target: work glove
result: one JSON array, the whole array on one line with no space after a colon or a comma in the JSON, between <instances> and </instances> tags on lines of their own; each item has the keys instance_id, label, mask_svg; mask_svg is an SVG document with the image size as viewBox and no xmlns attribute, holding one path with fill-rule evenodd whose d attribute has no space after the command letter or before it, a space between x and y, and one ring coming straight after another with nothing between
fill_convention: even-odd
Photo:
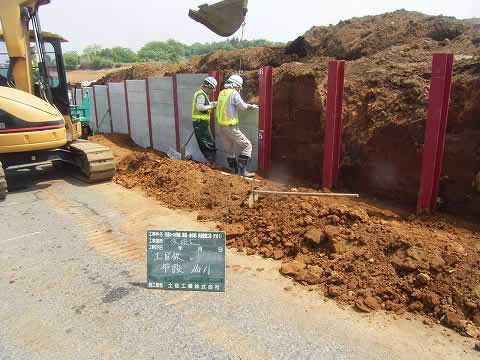
<instances>
[{"instance_id":1,"label":"work glove","mask_svg":"<svg viewBox=\"0 0 480 360\"><path fill-rule=\"evenodd\" d=\"M217 107L217 103L218 102L214 101L210 103L212 109L215 109Z\"/></svg>"},{"instance_id":2,"label":"work glove","mask_svg":"<svg viewBox=\"0 0 480 360\"><path fill-rule=\"evenodd\" d=\"M250 109L259 109L259 106L255 104L249 104L248 107Z\"/></svg>"}]
</instances>

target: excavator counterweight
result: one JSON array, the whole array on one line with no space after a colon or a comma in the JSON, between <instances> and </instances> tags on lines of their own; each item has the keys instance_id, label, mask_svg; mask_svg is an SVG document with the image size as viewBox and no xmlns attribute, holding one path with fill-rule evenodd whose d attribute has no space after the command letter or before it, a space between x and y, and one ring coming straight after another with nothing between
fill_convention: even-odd
<instances>
[{"instance_id":1,"label":"excavator counterweight","mask_svg":"<svg viewBox=\"0 0 480 360\"><path fill-rule=\"evenodd\" d=\"M220 36L227 37L235 33L240 27L244 23L248 5L248 0L224 0L211 5L206 4L200 5L198 10L189 10L189 17L202 24Z\"/></svg>"}]
</instances>

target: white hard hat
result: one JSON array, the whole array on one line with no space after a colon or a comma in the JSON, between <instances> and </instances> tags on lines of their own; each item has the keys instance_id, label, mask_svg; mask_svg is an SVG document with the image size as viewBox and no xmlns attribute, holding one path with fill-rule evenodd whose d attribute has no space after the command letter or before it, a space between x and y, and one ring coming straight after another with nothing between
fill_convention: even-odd
<instances>
[{"instance_id":1,"label":"white hard hat","mask_svg":"<svg viewBox=\"0 0 480 360\"><path fill-rule=\"evenodd\" d=\"M214 77L208 76L210 77L205 78L203 84L204 87L207 87L211 89L216 89L217 87L217 81Z\"/></svg>"},{"instance_id":2,"label":"white hard hat","mask_svg":"<svg viewBox=\"0 0 480 360\"><path fill-rule=\"evenodd\" d=\"M232 75L228 78L227 83L229 83L233 85L233 87L243 88L243 80L241 76L236 74L233 75Z\"/></svg>"}]
</instances>

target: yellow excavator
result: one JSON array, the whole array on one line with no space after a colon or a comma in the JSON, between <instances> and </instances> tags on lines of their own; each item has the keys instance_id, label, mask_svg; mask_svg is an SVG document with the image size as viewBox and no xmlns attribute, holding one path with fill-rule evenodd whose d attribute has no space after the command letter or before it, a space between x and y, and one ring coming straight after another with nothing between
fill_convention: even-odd
<instances>
[{"instance_id":1,"label":"yellow excavator","mask_svg":"<svg viewBox=\"0 0 480 360\"><path fill-rule=\"evenodd\" d=\"M0 0L0 20L1 24L0 39L0 199L5 199L8 189L4 169L15 166L32 164L48 161L60 161L67 162L79 168L88 182L107 180L114 175L114 163L111 149L81 139L81 121L71 116L61 44L65 39L58 35L42 32L38 14L39 7L50 3L50 0ZM210 5L200 5L198 10L190 10L189 16L221 36L231 36L244 22L247 11L248 0L226 0Z\"/></svg>"},{"instance_id":2,"label":"yellow excavator","mask_svg":"<svg viewBox=\"0 0 480 360\"><path fill-rule=\"evenodd\" d=\"M57 35L42 32L37 11L41 5L49 4L50 0L0 0L0 18L2 30L0 34L0 200L7 196L7 183L4 170L9 167L49 161L61 161L70 163L80 169L86 180L90 182L111 179L114 173L114 161L111 149L85 140L81 140L81 124L79 120L71 117L67 89L67 85L61 45L63 38Z\"/></svg>"}]
</instances>

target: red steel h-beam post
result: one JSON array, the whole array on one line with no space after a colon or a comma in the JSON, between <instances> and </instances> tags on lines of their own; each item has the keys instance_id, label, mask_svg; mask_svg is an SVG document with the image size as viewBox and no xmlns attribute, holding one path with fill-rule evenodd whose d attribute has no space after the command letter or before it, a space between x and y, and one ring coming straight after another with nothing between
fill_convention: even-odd
<instances>
[{"instance_id":1,"label":"red steel h-beam post","mask_svg":"<svg viewBox=\"0 0 480 360\"><path fill-rule=\"evenodd\" d=\"M432 211L435 207L438 191L442 166L447 122L451 88L451 83L453 68L453 54L434 54L432 64L432 72L429 95L429 105L425 130L424 145L421 174L417 205L417 213L428 212Z\"/></svg>"},{"instance_id":2,"label":"red steel h-beam post","mask_svg":"<svg viewBox=\"0 0 480 360\"><path fill-rule=\"evenodd\" d=\"M150 99L150 90L149 79L148 77L145 79L146 93L147 117L148 123L149 137L150 147L153 148L153 141L152 122L151 108Z\"/></svg>"},{"instance_id":3,"label":"red steel h-beam post","mask_svg":"<svg viewBox=\"0 0 480 360\"><path fill-rule=\"evenodd\" d=\"M178 100L177 85L177 81L176 74L175 72L172 76L173 99L174 107L174 121L176 137L176 148L177 152L180 152L180 128L179 115Z\"/></svg>"},{"instance_id":4,"label":"red steel h-beam post","mask_svg":"<svg viewBox=\"0 0 480 360\"><path fill-rule=\"evenodd\" d=\"M272 125L273 84L273 72L271 66L264 66L259 71L259 113L258 136L258 170L263 176L267 176L271 169Z\"/></svg>"},{"instance_id":5,"label":"red steel h-beam post","mask_svg":"<svg viewBox=\"0 0 480 360\"><path fill-rule=\"evenodd\" d=\"M343 108L344 86L344 77L345 61L329 61L328 66L328 83L327 106L327 112L325 129L323 163L322 182L324 188L331 189L338 177L339 173L341 146L341 136L342 130Z\"/></svg>"},{"instance_id":6,"label":"red steel h-beam post","mask_svg":"<svg viewBox=\"0 0 480 360\"><path fill-rule=\"evenodd\" d=\"M131 132L130 115L128 97L128 93L127 80L124 80L124 92L125 96L126 112L127 124L128 130L128 134L130 138L132 137Z\"/></svg>"}]
</instances>

